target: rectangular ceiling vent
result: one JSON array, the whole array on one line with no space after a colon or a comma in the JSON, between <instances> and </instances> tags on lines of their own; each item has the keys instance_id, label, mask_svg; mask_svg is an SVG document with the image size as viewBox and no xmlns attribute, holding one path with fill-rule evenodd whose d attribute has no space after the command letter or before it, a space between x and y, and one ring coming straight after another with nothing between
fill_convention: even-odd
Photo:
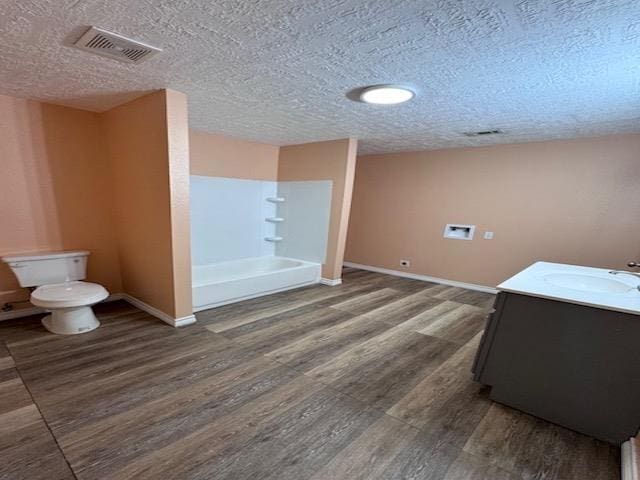
<instances>
[{"instance_id":1,"label":"rectangular ceiling vent","mask_svg":"<svg viewBox=\"0 0 640 480\"><path fill-rule=\"evenodd\" d=\"M468 137L472 137L487 136L503 134L504 133L502 130L496 129L494 130L489 130L473 132L465 132L462 134Z\"/></svg>"},{"instance_id":2,"label":"rectangular ceiling vent","mask_svg":"<svg viewBox=\"0 0 640 480\"><path fill-rule=\"evenodd\" d=\"M155 54L162 51L161 49L127 38L123 36L94 27L90 27L73 45L77 48L120 61L124 62L137 64L149 58Z\"/></svg>"}]
</instances>

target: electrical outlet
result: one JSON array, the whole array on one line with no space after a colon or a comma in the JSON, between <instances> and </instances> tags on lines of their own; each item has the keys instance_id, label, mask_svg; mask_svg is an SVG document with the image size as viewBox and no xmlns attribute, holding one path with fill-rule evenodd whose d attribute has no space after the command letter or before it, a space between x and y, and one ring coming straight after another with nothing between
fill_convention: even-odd
<instances>
[{"instance_id":1,"label":"electrical outlet","mask_svg":"<svg viewBox=\"0 0 640 480\"><path fill-rule=\"evenodd\" d=\"M403 260L400 260L400 265L404 267L410 267L410 261L405 259L401 259Z\"/></svg>"},{"instance_id":2,"label":"electrical outlet","mask_svg":"<svg viewBox=\"0 0 640 480\"><path fill-rule=\"evenodd\" d=\"M494 232L490 231L485 231L484 234L484 239L490 240L493 239L494 235Z\"/></svg>"}]
</instances>

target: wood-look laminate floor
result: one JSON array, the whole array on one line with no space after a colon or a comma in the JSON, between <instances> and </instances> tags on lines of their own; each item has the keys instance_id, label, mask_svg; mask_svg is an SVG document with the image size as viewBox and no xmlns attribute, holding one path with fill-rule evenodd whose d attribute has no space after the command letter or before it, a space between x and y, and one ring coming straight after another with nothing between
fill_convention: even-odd
<instances>
[{"instance_id":1,"label":"wood-look laminate floor","mask_svg":"<svg viewBox=\"0 0 640 480\"><path fill-rule=\"evenodd\" d=\"M335 480L344 479L481 479L504 480L543 479L617 479L619 474L618 449L491 402L485 389L471 381L470 368L486 314L493 301L491 295L346 268L343 286L313 286L201 312L195 325L177 330L120 301L96 307L103 326L94 332L76 336L58 336L45 332L37 317L0 323L0 456L0 479L293 479Z\"/></svg>"}]
</instances>

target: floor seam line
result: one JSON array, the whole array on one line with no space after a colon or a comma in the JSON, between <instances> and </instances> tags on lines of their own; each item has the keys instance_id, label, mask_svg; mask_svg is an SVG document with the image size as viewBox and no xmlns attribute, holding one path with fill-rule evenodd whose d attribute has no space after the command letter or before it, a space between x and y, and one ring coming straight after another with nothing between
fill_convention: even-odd
<instances>
[{"instance_id":1,"label":"floor seam line","mask_svg":"<svg viewBox=\"0 0 640 480\"><path fill-rule=\"evenodd\" d=\"M68 459L56 436L53 431L45 417L32 392L19 369L14 357L9 350L10 354L14 360L15 368L19 378L37 410L43 423L49 432L58 449L69 469L74 479L78 480L76 473Z\"/></svg>"}]
</instances>

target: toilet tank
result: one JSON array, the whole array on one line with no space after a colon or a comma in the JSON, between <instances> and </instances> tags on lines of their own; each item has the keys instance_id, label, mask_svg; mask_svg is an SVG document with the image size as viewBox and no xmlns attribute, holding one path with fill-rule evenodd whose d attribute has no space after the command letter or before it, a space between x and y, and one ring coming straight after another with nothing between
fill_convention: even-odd
<instances>
[{"instance_id":1,"label":"toilet tank","mask_svg":"<svg viewBox=\"0 0 640 480\"><path fill-rule=\"evenodd\" d=\"M86 270L88 251L65 251L63 252L52 252L19 254L2 257L2 261L9 265L22 287L35 287L44 285L86 279Z\"/></svg>"}]
</instances>

